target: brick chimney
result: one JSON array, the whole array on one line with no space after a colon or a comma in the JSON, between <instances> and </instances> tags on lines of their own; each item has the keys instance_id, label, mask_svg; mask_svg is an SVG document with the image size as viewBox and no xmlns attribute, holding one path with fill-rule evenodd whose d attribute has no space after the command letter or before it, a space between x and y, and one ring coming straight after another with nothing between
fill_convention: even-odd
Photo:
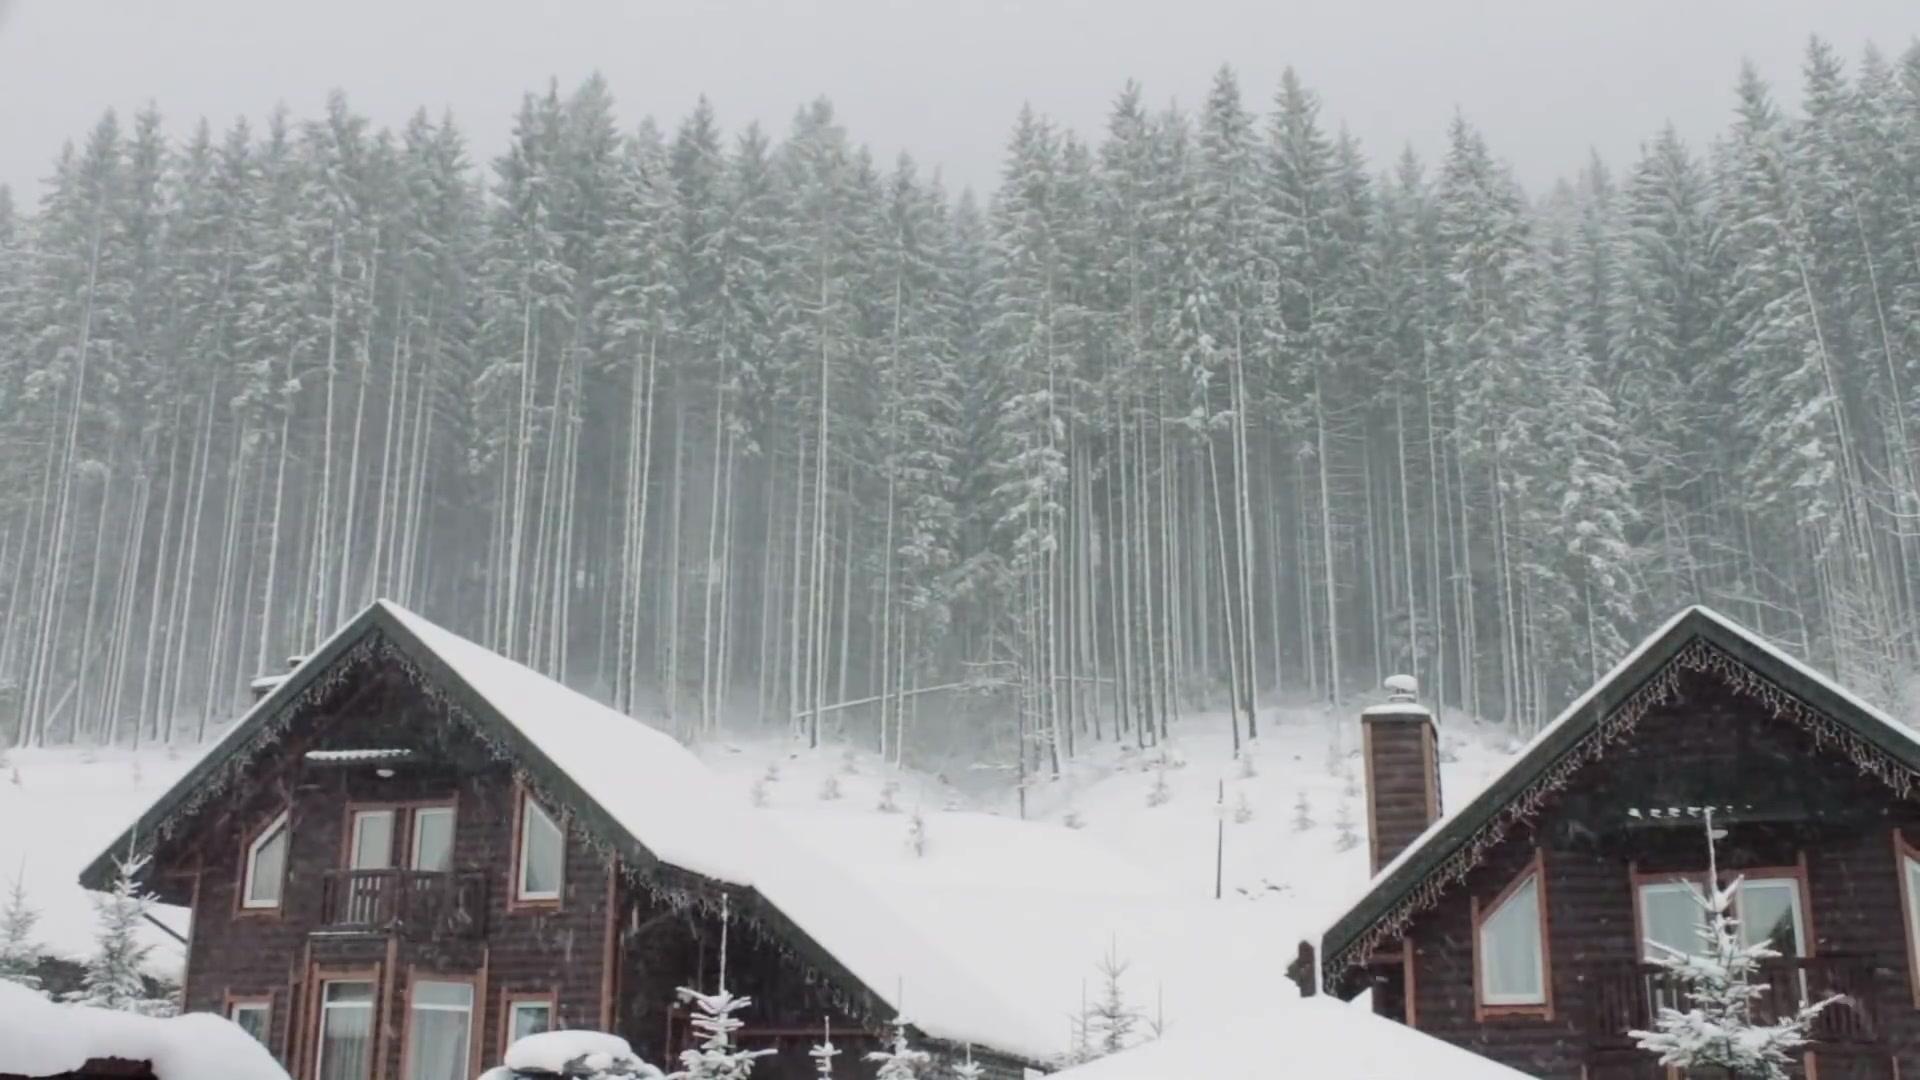
<instances>
[{"instance_id":1,"label":"brick chimney","mask_svg":"<svg viewBox=\"0 0 1920 1080\"><path fill-rule=\"evenodd\" d=\"M1368 707L1362 712L1363 750L1366 773L1369 830L1372 870L1376 873L1395 858L1442 814L1436 728L1431 712L1417 702L1417 683L1412 676L1394 675L1384 681L1390 698L1385 704Z\"/></svg>"}]
</instances>

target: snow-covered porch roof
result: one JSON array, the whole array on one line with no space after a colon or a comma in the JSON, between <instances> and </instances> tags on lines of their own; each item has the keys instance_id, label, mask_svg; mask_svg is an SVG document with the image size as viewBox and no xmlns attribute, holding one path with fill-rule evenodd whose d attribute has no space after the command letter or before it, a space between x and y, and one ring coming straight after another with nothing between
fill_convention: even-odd
<instances>
[{"instance_id":1,"label":"snow-covered porch roof","mask_svg":"<svg viewBox=\"0 0 1920 1080\"><path fill-rule=\"evenodd\" d=\"M1460 882L1512 828L1530 822L1550 795L1561 789L1573 774L1600 761L1611 746L1630 736L1640 716L1676 692L1670 672L1677 668L1711 672L1774 717L1800 727L1903 796L1920 786L1920 738L1910 729L1738 623L1710 609L1694 605L1668 620L1541 730L1476 797L1432 825L1369 882L1364 891L1327 930L1321 942L1321 975L1331 990L1339 984L1344 973L1400 934L1411 917L1435 904L1445 889Z\"/></svg>"},{"instance_id":2,"label":"snow-covered porch roof","mask_svg":"<svg viewBox=\"0 0 1920 1080\"><path fill-rule=\"evenodd\" d=\"M304 717L358 665L376 659L397 663L458 722L472 730L497 756L512 761L542 797L572 810L587 839L642 883L693 903L712 904L725 895L735 916L763 930L840 991L850 1012L878 1021L891 1018L904 1003L917 1031L941 1043L966 1044L1035 1063L1061 1048L1058 1027L1012 1007L840 868L803 855L804 846L784 841L777 825L728 797L704 763L672 737L383 599L364 609L261 700L82 874L83 885L103 889L112 878L114 856L172 834L213 797L241 779L252 758Z\"/></svg>"}]
</instances>

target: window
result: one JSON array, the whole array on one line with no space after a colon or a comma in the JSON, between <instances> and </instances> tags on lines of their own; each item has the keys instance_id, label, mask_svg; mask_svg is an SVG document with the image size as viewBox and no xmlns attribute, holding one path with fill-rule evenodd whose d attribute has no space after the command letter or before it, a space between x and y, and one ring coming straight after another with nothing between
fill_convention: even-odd
<instances>
[{"instance_id":1,"label":"window","mask_svg":"<svg viewBox=\"0 0 1920 1080\"><path fill-rule=\"evenodd\" d=\"M508 1046L523 1037L552 1030L554 1005L551 998L510 998L508 1004L506 1042Z\"/></svg>"},{"instance_id":2,"label":"window","mask_svg":"<svg viewBox=\"0 0 1920 1080\"><path fill-rule=\"evenodd\" d=\"M368 1080L371 1061L374 985L371 981L327 981L322 988L320 1028L316 1057L315 1075L318 1080Z\"/></svg>"},{"instance_id":3,"label":"window","mask_svg":"<svg viewBox=\"0 0 1920 1080\"><path fill-rule=\"evenodd\" d=\"M454 820L454 811L450 806L415 809L413 816L413 833L410 863L412 869L421 871L448 872L452 867Z\"/></svg>"},{"instance_id":4,"label":"window","mask_svg":"<svg viewBox=\"0 0 1920 1080\"><path fill-rule=\"evenodd\" d=\"M1920 1005L1920 961L1916 961L1913 954L1915 949L1920 947L1920 851L1907 846L1902 836L1896 831L1896 844L1901 870L1901 890L1906 912L1910 976L1913 986L1916 1005Z\"/></svg>"},{"instance_id":5,"label":"window","mask_svg":"<svg viewBox=\"0 0 1920 1080\"><path fill-rule=\"evenodd\" d=\"M1705 882L1678 880L1642 884L1638 888L1643 961L1659 961L1675 954L1701 955L1706 946L1707 916L1701 901ZM1758 877L1742 879L1733 904L1743 944L1765 944L1784 956L1806 956L1807 945L1804 909L1799 880L1793 877Z\"/></svg>"},{"instance_id":6,"label":"window","mask_svg":"<svg viewBox=\"0 0 1920 1080\"><path fill-rule=\"evenodd\" d=\"M249 1035L264 1045L268 1043L270 1030L271 1008L269 1000L250 1000L246 1001L234 1001L229 1008L229 1019Z\"/></svg>"},{"instance_id":7,"label":"window","mask_svg":"<svg viewBox=\"0 0 1920 1080\"><path fill-rule=\"evenodd\" d=\"M372 870L387 869L392 866L394 812L390 809L356 811L353 816L349 868L356 870Z\"/></svg>"},{"instance_id":8,"label":"window","mask_svg":"<svg viewBox=\"0 0 1920 1080\"><path fill-rule=\"evenodd\" d=\"M1705 913L1697 896L1700 886L1687 881L1668 881L1640 885L1639 893L1642 960L1652 962L1668 959L1674 954L1699 955L1705 947L1703 935L1706 930Z\"/></svg>"},{"instance_id":9,"label":"window","mask_svg":"<svg viewBox=\"0 0 1920 1080\"><path fill-rule=\"evenodd\" d=\"M1502 1015L1553 1019L1551 963L1547 933L1548 892L1543 849L1536 849L1532 859L1489 903L1474 895L1471 904L1476 1019Z\"/></svg>"},{"instance_id":10,"label":"window","mask_svg":"<svg viewBox=\"0 0 1920 1080\"><path fill-rule=\"evenodd\" d=\"M469 982L418 980L412 984L406 1054L405 1080L468 1080L468 1061L472 1038L473 985Z\"/></svg>"},{"instance_id":11,"label":"window","mask_svg":"<svg viewBox=\"0 0 1920 1080\"><path fill-rule=\"evenodd\" d=\"M563 833L550 815L530 797L523 796L519 848L518 877L516 895L521 901L556 901L560 896L564 843Z\"/></svg>"},{"instance_id":12,"label":"window","mask_svg":"<svg viewBox=\"0 0 1920 1080\"><path fill-rule=\"evenodd\" d=\"M280 905L286 868L289 831L287 813L283 812L248 846L243 893L243 907L257 909L276 908Z\"/></svg>"}]
</instances>

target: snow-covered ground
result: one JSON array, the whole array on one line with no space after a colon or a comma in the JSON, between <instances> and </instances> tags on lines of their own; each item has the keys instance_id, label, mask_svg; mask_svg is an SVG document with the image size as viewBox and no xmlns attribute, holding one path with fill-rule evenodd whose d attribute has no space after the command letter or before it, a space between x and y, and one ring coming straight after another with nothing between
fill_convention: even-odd
<instances>
[{"instance_id":1,"label":"snow-covered ground","mask_svg":"<svg viewBox=\"0 0 1920 1080\"><path fill-rule=\"evenodd\" d=\"M1101 993L1100 963L1109 950L1128 965L1120 983L1130 1003L1174 1032L1234 996L1291 993L1277 974L1367 878L1363 768L1358 758L1360 706L1354 701L1332 716L1320 708L1264 709L1250 773L1233 762L1224 717L1200 716L1178 726L1163 769L1158 751L1085 745L1068 776L1031 787L1024 821L1007 791L962 792L938 775L892 768L869 752L838 747L795 751L778 739L712 741L698 749L731 794L852 874L974 977L1024 1006L1058 1017L1062 1049L1083 1002ZM78 958L91 947L93 914L76 873L191 764L196 750L13 750L0 772L0 879L20 873L42 917L38 935L49 950ZM1508 756L1509 741L1470 724L1448 722L1442 736L1444 801L1455 806L1478 791ZM177 968L179 949L156 931L155 969ZM923 821L924 851L916 854L909 839L916 810ZM185 912L163 908L161 918L184 928ZM1304 794L1310 826L1299 829L1297 804ZM1214 900L1217 850L1223 899Z\"/></svg>"}]
</instances>

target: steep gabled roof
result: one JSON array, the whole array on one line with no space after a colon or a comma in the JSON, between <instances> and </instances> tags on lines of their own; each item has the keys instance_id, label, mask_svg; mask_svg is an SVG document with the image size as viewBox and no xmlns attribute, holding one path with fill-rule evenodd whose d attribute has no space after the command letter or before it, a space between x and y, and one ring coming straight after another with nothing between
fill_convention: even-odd
<instances>
[{"instance_id":1,"label":"steep gabled roof","mask_svg":"<svg viewBox=\"0 0 1920 1080\"><path fill-rule=\"evenodd\" d=\"M173 832L208 800L242 778L247 763L359 663L375 657L397 660L428 696L440 701L499 757L511 761L545 798L568 808L593 842L632 870L653 872L651 880L727 896L735 913L770 930L841 992L848 1007L889 1019L908 998L915 1028L937 1041L970 1044L1035 1062L1059 1048L1056 1027L1010 1007L837 866L806 858L803 846L782 839L779 825L726 797L704 762L670 736L383 599L363 610L253 707L121 837L82 872L82 883L95 890L110 887L114 856Z\"/></svg>"},{"instance_id":2,"label":"steep gabled roof","mask_svg":"<svg viewBox=\"0 0 1920 1080\"><path fill-rule=\"evenodd\" d=\"M1830 745L1903 798L1920 786L1920 740L1913 731L1743 626L1708 608L1694 605L1669 620L1541 730L1476 797L1429 828L1371 880L1362 895L1328 928L1321 943L1322 975L1330 988L1378 947L1398 937L1413 916L1435 905L1443 891L1462 880L1515 825L1531 821L1548 799L1577 772L1600 761L1609 747L1628 737L1642 715L1675 694L1680 670L1711 671L1775 718L1801 726L1821 745Z\"/></svg>"}]
</instances>

